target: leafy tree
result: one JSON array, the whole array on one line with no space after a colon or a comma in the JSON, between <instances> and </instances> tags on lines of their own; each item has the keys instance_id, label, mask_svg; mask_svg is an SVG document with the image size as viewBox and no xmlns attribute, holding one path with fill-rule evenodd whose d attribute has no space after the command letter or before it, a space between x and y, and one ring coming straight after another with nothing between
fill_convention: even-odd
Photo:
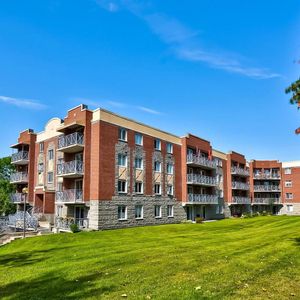
<instances>
[{"instance_id":1,"label":"leafy tree","mask_svg":"<svg viewBox=\"0 0 300 300\"><path fill-rule=\"evenodd\" d=\"M285 91L287 94L292 93L292 97L290 99L290 103L293 104L300 104L300 77L299 79L292 83Z\"/></svg>"},{"instance_id":2,"label":"leafy tree","mask_svg":"<svg viewBox=\"0 0 300 300\"><path fill-rule=\"evenodd\" d=\"M14 185L10 184L9 178L11 173L14 169L13 165L11 165L11 157L3 157L5 158L0 158L0 215L6 215L15 211L15 205L11 203L10 199L10 195L14 190Z\"/></svg>"}]
</instances>

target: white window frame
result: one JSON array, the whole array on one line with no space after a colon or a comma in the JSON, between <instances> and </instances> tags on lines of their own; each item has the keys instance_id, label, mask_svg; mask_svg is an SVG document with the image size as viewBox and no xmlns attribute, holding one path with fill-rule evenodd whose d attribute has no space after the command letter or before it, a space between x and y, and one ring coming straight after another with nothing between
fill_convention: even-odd
<instances>
[{"instance_id":1,"label":"white window frame","mask_svg":"<svg viewBox=\"0 0 300 300\"><path fill-rule=\"evenodd\" d=\"M135 219L140 220L144 218L143 205L135 205ZM140 208L140 216L137 216L137 208Z\"/></svg>"},{"instance_id":2,"label":"white window frame","mask_svg":"<svg viewBox=\"0 0 300 300\"><path fill-rule=\"evenodd\" d=\"M48 160L53 160L54 158L54 150L53 149L49 149L48 152Z\"/></svg>"},{"instance_id":3,"label":"white window frame","mask_svg":"<svg viewBox=\"0 0 300 300\"><path fill-rule=\"evenodd\" d=\"M138 194L143 194L144 192L143 186L143 182L140 182L138 180L135 184L135 193ZM141 191L137 191L137 184L140 184L141 186Z\"/></svg>"},{"instance_id":4,"label":"white window frame","mask_svg":"<svg viewBox=\"0 0 300 300\"><path fill-rule=\"evenodd\" d=\"M154 194L157 195L161 195L162 194L162 190L161 185L160 183L155 183L154 186ZM156 186L159 186L159 193L156 192Z\"/></svg>"},{"instance_id":5,"label":"white window frame","mask_svg":"<svg viewBox=\"0 0 300 300\"><path fill-rule=\"evenodd\" d=\"M127 194L127 181L125 180L118 180L118 193L125 194ZM120 187L119 183L121 182L123 182L121 183L125 182L125 191L120 191L119 187Z\"/></svg>"},{"instance_id":6,"label":"white window frame","mask_svg":"<svg viewBox=\"0 0 300 300\"><path fill-rule=\"evenodd\" d=\"M160 151L161 151L161 140L159 139L155 139L154 142L154 149Z\"/></svg>"},{"instance_id":7,"label":"white window frame","mask_svg":"<svg viewBox=\"0 0 300 300\"><path fill-rule=\"evenodd\" d=\"M289 200L293 200L293 193L286 193L286 199Z\"/></svg>"},{"instance_id":8,"label":"white window frame","mask_svg":"<svg viewBox=\"0 0 300 300\"><path fill-rule=\"evenodd\" d=\"M39 145L39 151L40 153L44 152L44 142L40 142Z\"/></svg>"},{"instance_id":9,"label":"white window frame","mask_svg":"<svg viewBox=\"0 0 300 300\"><path fill-rule=\"evenodd\" d=\"M47 182L48 184L52 184L54 181L54 175L53 171L51 171L47 173ZM49 180L49 175L52 174L52 181Z\"/></svg>"},{"instance_id":10,"label":"white window frame","mask_svg":"<svg viewBox=\"0 0 300 300\"><path fill-rule=\"evenodd\" d=\"M142 170L143 170L143 158L137 157L135 159L135 169ZM138 159L141 163L139 167L137 167L137 163Z\"/></svg>"},{"instance_id":11,"label":"white window frame","mask_svg":"<svg viewBox=\"0 0 300 300\"><path fill-rule=\"evenodd\" d=\"M155 205L154 208L154 215L156 219L161 218L162 218L162 209L161 205ZM158 209L159 214L157 216L156 212L157 213L156 209Z\"/></svg>"},{"instance_id":12,"label":"white window frame","mask_svg":"<svg viewBox=\"0 0 300 300\"><path fill-rule=\"evenodd\" d=\"M290 213L294 211L293 209L293 205L289 204L287 204L287 212L289 212Z\"/></svg>"},{"instance_id":13,"label":"white window frame","mask_svg":"<svg viewBox=\"0 0 300 300\"><path fill-rule=\"evenodd\" d=\"M143 144L143 135L140 133L135 133L135 144L138 145L142 146ZM140 137L140 143L137 142L137 137Z\"/></svg>"},{"instance_id":14,"label":"white window frame","mask_svg":"<svg viewBox=\"0 0 300 300\"><path fill-rule=\"evenodd\" d=\"M118 220L120 221L127 220L127 206L125 205L119 205L118 208ZM125 208L125 210L123 213L123 209ZM124 218L123 216L124 213Z\"/></svg>"},{"instance_id":15,"label":"white window frame","mask_svg":"<svg viewBox=\"0 0 300 300\"><path fill-rule=\"evenodd\" d=\"M174 194L174 186L172 184L168 184L167 187L167 193L169 196L173 196ZM171 187L171 190L168 189Z\"/></svg>"},{"instance_id":16,"label":"white window frame","mask_svg":"<svg viewBox=\"0 0 300 300\"><path fill-rule=\"evenodd\" d=\"M167 147L166 147L168 155L169 154L173 154L173 144L171 143L167 143Z\"/></svg>"},{"instance_id":17,"label":"white window frame","mask_svg":"<svg viewBox=\"0 0 300 300\"><path fill-rule=\"evenodd\" d=\"M288 175L292 174L292 168L285 168L284 171L285 174Z\"/></svg>"},{"instance_id":18,"label":"white window frame","mask_svg":"<svg viewBox=\"0 0 300 300\"><path fill-rule=\"evenodd\" d=\"M174 205L167 205L167 217L169 218L173 218L174 216Z\"/></svg>"},{"instance_id":19,"label":"white window frame","mask_svg":"<svg viewBox=\"0 0 300 300\"><path fill-rule=\"evenodd\" d=\"M285 183L285 187L289 188L292 187L292 180L286 180Z\"/></svg>"},{"instance_id":20,"label":"white window frame","mask_svg":"<svg viewBox=\"0 0 300 300\"><path fill-rule=\"evenodd\" d=\"M154 164L154 171L160 173L161 173L161 169L162 163L158 161L155 161ZM159 166L159 168L158 169L155 167Z\"/></svg>"},{"instance_id":21,"label":"white window frame","mask_svg":"<svg viewBox=\"0 0 300 300\"><path fill-rule=\"evenodd\" d=\"M124 141L127 142L127 129L120 127L119 128L119 134L118 136L120 141ZM125 133L125 136L123 136L123 133Z\"/></svg>"},{"instance_id":22,"label":"white window frame","mask_svg":"<svg viewBox=\"0 0 300 300\"><path fill-rule=\"evenodd\" d=\"M174 164L169 164L168 162L167 167L167 174L169 175L173 175L174 173ZM170 170L168 169L171 168Z\"/></svg>"},{"instance_id":23,"label":"white window frame","mask_svg":"<svg viewBox=\"0 0 300 300\"><path fill-rule=\"evenodd\" d=\"M119 153L118 156L118 166L121 167L127 167L127 156L128 155Z\"/></svg>"}]
</instances>

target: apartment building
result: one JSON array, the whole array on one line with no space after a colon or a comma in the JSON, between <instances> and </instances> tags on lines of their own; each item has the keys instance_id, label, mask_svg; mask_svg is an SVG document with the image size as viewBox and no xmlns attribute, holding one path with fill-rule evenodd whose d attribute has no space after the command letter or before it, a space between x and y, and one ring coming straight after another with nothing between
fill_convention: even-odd
<instances>
[{"instance_id":1,"label":"apartment building","mask_svg":"<svg viewBox=\"0 0 300 300\"><path fill-rule=\"evenodd\" d=\"M82 229L103 229L145 225L177 223L183 220L195 221L198 216L208 220L240 215L254 211L270 211L275 214L283 213L296 214L300 213L300 191L299 186L300 162L282 163L275 161L252 161L248 163L243 155L233 151L226 154L213 148L210 142L191 134L180 137L113 113L103 109L89 110L86 105L80 105L68 111L65 119L53 118L47 122L43 131L38 133L28 130L20 133L17 144L13 145L12 163L17 167L11 178L11 182L15 184L16 190L11 199L21 209L25 198L29 206L33 207L58 230L69 230L70 224L75 223ZM28 187L28 193L24 193L24 187Z\"/></svg>"}]
</instances>

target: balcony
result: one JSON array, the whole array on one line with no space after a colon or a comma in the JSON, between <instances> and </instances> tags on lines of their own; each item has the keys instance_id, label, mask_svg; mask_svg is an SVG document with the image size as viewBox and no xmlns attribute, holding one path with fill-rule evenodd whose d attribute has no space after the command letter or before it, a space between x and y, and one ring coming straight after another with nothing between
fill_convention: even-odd
<instances>
[{"instance_id":1,"label":"balcony","mask_svg":"<svg viewBox=\"0 0 300 300\"><path fill-rule=\"evenodd\" d=\"M16 173L12 173L10 177L10 182L14 184L24 184L28 183L28 173L26 172L14 172Z\"/></svg>"},{"instance_id":2,"label":"balcony","mask_svg":"<svg viewBox=\"0 0 300 300\"><path fill-rule=\"evenodd\" d=\"M194 155L187 155L187 164L191 165L192 166L198 166L209 169L216 169L217 165L216 161L211 160L205 157L198 156Z\"/></svg>"},{"instance_id":3,"label":"balcony","mask_svg":"<svg viewBox=\"0 0 300 300\"><path fill-rule=\"evenodd\" d=\"M277 204L281 204L281 198L254 198L253 202L252 203L252 204L257 205L268 205Z\"/></svg>"},{"instance_id":4,"label":"balcony","mask_svg":"<svg viewBox=\"0 0 300 300\"><path fill-rule=\"evenodd\" d=\"M79 203L83 203L83 190L69 189L67 190L61 191L57 191L56 194L56 202L59 203L66 204Z\"/></svg>"},{"instance_id":5,"label":"balcony","mask_svg":"<svg viewBox=\"0 0 300 300\"><path fill-rule=\"evenodd\" d=\"M250 188L249 184L246 183L233 181L232 184L232 189L239 190L249 190Z\"/></svg>"},{"instance_id":6,"label":"balcony","mask_svg":"<svg viewBox=\"0 0 300 300\"><path fill-rule=\"evenodd\" d=\"M26 194L22 193L14 193L10 195L11 202L15 204L24 203L27 196Z\"/></svg>"},{"instance_id":7,"label":"balcony","mask_svg":"<svg viewBox=\"0 0 300 300\"><path fill-rule=\"evenodd\" d=\"M17 165L25 165L29 163L29 152L27 151L20 151L16 153L14 153L12 154L11 159L11 163Z\"/></svg>"},{"instance_id":8,"label":"balcony","mask_svg":"<svg viewBox=\"0 0 300 300\"><path fill-rule=\"evenodd\" d=\"M74 133L66 135L63 135L58 138L58 150L67 153L72 153L81 152L84 147L84 136L82 133L76 132Z\"/></svg>"},{"instance_id":9,"label":"balcony","mask_svg":"<svg viewBox=\"0 0 300 300\"><path fill-rule=\"evenodd\" d=\"M272 180L280 180L281 178L280 174L274 173L270 174L272 173L257 173L253 175L254 179L261 180L267 180L265 179Z\"/></svg>"},{"instance_id":10,"label":"balcony","mask_svg":"<svg viewBox=\"0 0 300 300\"><path fill-rule=\"evenodd\" d=\"M248 197L233 196L232 200L232 204L239 204L250 205L251 203L251 199Z\"/></svg>"},{"instance_id":11,"label":"balcony","mask_svg":"<svg viewBox=\"0 0 300 300\"><path fill-rule=\"evenodd\" d=\"M279 192L281 191L281 187L276 185L254 185L254 192Z\"/></svg>"},{"instance_id":12,"label":"balcony","mask_svg":"<svg viewBox=\"0 0 300 300\"><path fill-rule=\"evenodd\" d=\"M231 167L231 174L234 175L244 176L248 177L250 174L249 170L247 169L245 169L237 167Z\"/></svg>"},{"instance_id":13,"label":"balcony","mask_svg":"<svg viewBox=\"0 0 300 300\"><path fill-rule=\"evenodd\" d=\"M70 232L71 231L70 226L73 224L77 224L79 228L80 229L84 229L88 228L89 223L89 219L87 218L66 218L56 217L55 222L55 227L60 230L62 231L66 231Z\"/></svg>"},{"instance_id":14,"label":"balcony","mask_svg":"<svg viewBox=\"0 0 300 300\"><path fill-rule=\"evenodd\" d=\"M218 196L216 195L198 194L188 194L188 203L193 204L218 204Z\"/></svg>"},{"instance_id":15,"label":"balcony","mask_svg":"<svg viewBox=\"0 0 300 300\"><path fill-rule=\"evenodd\" d=\"M216 186L217 182L216 177L212 177L198 174L187 174L187 184L201 185L208 186Z\"/></svg>"},{"instance_id":16,"label":"balcony","mask_svg":"<svg viewBox=\"0 0 300 300\"><path fill-rule=\"evenodd\" d=\"M78 160L74 160L74 161L65 162L58 164L57 165L57 176L63 177L66 178L79 178L83 176L84 172L84 164L83 162Z\"/></svg>"}]
</instances>

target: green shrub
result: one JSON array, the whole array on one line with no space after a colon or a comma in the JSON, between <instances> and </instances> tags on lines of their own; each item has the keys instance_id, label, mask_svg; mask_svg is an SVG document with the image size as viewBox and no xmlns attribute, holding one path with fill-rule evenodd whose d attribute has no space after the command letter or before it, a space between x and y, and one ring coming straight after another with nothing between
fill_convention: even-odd
<instances>
[{"instance_id":1,"label":"green shrub","mask_svg":"<svg viewBox=\"0 0 300 300\"><path fill-rule=\"evenodd\" d=\"M251 215L254 217L258 217L260 215L259 212L256 212Z\"/></svg>"},{"instance_id":2,"label":"green shrub","mask_svg":"<svg viewBox=\"0 0 300 300\"><path fill-rule=\"evenodd\" d=\"M73 232L71 233L76 233L80 231L80 230L77 224L73 223L75 224L71 224L70 226L70 230Z\"/></svg>"},{"instance_id":3,"label":"green shrub","mask_svg":"<svg viewBox=\"0 0 300 300\"><path fill-rule=\"evenodd\" d=\"M244 218L251 218L254 216L250 213L247 213L241 216Z\"/></svg>"},{"instance_id":4,"label":"green shrub","mask_svg":"<svg viewBox=\"0 0 300 300\"><path fill-rule=\"evenodd\" d=\"M267 211L264 211L260 214L263 216L267 216L268 215Z\"/></svg>"},{"instance_id":5,"label":"green shrub","mask_svg":"<svg viewBox=\"0 0 300 300\"><path fill-rule=\"evenodd\" d=\"M195 221L197 224L203 223L204 219L203 217L197 217L196 216Z\"/></svg>"}]
</instances>

